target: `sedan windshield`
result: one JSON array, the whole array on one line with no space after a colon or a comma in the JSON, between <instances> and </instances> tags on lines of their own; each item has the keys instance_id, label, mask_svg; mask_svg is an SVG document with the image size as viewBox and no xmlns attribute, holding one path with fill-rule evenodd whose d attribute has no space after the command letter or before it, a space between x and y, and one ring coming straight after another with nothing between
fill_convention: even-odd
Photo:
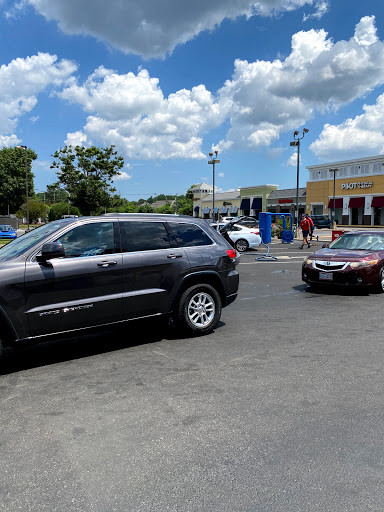
<instances>
[{"instance_id":1,"label":"sedan windshield","mask_svg":"<svg viewBox=\"0 0 384 512\"><path fill-rule=\"evenodd\" d=\"M19 237L0 249L0 261L6 261L18 256L42 240L47 236L66 224L61 221L59 222L52 222L35 229ZM72 222L74 219L67 219L68 222Z\"/></svg>"},{"instance_id":2,"label":"sedan windshield","mask_svg":"<svg viewBox=\"0 0 384 512\"><path fill-rule=\"evenodd\" d=\"M373 234L365 233L356 233L354 234L345 234L330 244L330 249L364 250L379 251L384 250L384 235L372 233Z\"/></svg>"},{"instance_id":3,"label":"sedan windshield","mask_svg":"<svg viewBox=\"0 0 384 512\"><path fill-rule=\"evenodd\" d=\"M13 231L13 228L11 226L7 225L0 225L0 231L6 232L9 231Z\"/></svg>"}]
</instances>

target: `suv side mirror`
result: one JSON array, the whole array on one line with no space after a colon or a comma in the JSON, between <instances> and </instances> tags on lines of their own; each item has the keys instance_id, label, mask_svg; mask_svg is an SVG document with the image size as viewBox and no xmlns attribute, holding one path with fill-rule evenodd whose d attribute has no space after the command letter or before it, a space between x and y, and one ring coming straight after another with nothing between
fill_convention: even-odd
<instances>
[{"instance_id":1,"label":"suv side mirror","mask_svg":"<svg viewBox=\"0 0 384 512\"><path fill-rule=\"evenodd\" d=\"M36 256L36 260L40 263L46 263L48 260L65 256L64 248L62 244L57 242L52 242L50 243L45 243L42 247L41 254Z\"/></svg>"}]
</instances>

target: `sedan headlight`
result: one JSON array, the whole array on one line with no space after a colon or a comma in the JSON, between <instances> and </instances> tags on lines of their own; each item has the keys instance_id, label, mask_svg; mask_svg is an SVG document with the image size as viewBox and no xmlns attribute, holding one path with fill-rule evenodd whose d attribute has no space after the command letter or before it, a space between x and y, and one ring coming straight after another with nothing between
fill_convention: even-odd
<instances>
[{"instance_id":1,"label":"sedan headlight","mask_svg":"<svg viewBox=\"0 0 384 512\"><path fill-rule=\"evenodd\" d=\"M350 265L350 267L355 269L364 267L377 264L379 260L363 260L361 261L355 262L351 262Z\"/></svg>"},{"instance_id":2,"label":"sedan headlight","mask_svg":"<svg viewBox=\"0 0 384 512\"><path fill-rule=\"evenodd\" d=\"M311 266L313 261L313 260L306 257L304 259L304 264L308 266Z\"/></svg>"}]
</instances>

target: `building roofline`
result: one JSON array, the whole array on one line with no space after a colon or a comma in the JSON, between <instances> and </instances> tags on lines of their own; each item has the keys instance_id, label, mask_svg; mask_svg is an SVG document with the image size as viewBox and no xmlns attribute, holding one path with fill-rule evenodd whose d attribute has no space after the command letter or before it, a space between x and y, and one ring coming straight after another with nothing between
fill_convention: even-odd
<instances>
[{"instance_id":1,"label":"building roofline","mask_svg":"<svg viewBox=\"0 0 384 512\"><path fill-rule=\"evenodd\" d=\"M240 190L244 190L258 188L274 187L278 187L280 185L274 184L265 184L263 185L258 185L243 187L239 187Z\"/></svg>"},{"instance_id":2,"label":"building roofline","mask_svg":"<svg viewBox=\"0 0 384 512\"><path fill-rule=\"evenodd\" d=\"M339 166L343 166L364 161L372 161L379 160L383 161L384 159L384 155L378 155L376 156L366 157L348 160L319 164L318 164L311 166L305 166L308 171L314 170L325 167L332 168Z\"/></svg>"}]
</instances>

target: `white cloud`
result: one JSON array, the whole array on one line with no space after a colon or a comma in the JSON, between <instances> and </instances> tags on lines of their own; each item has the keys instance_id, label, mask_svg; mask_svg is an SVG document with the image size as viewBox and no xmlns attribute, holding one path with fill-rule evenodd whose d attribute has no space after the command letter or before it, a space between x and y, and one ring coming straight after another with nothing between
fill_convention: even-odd
<instances>
[{"instance_id":1,"label":"white cloud","mask_svg":"<svg viewBox=\"0 0 384 512\"><path fill-rule=\"evenodd\" d=\"M309 14L308 15L304 14L303 18L303 22L313 18L315 19L319 19L325 15L329 10L330 6L329 4L329 0L318 0L315 4L315 10L313 13Z\"/></svg>"},{"instance_id":2,"label":"white cloud","mask_svg":"<svg viewBox=\"0 0 384 512\"><path fill-rule=\"evenodd\" d=\"M113 178L113 181L121 181L128 180L132 178L132 175L130 175L124 171L120 171L120 174Z\"/></svg>"},{"instance_id":3,"label":"white cloud","mask_svg":"<svg viewBox=\"0 0 384 512\"><path fill-rule=\"evenodd\" d=\"M165 98L158 79L150 76L145 68L136 73L119 74L101 66L82 83L73 81L58 94L62 98L79 105L89 114L84 129L68 134L66 142L73 145L114 144L128 159L147 159L158 160L175 158L202 159L206 158L201 149L203 136L229 119L230 128L225 138L213 146L220 152L231 149L257 149L271 146L283 132L300 128L319 110L334 109L351 102L384 82L384 43L377 39L374 17L363 17L356 26L354 34L348 41L334 42L324 30L301 31L292 36L292 52L283 60L249 62L236 59L233 75L215 95L203 85L177 91Z\"/></svg>"},{"instance_id":4,"label":"white cloud","mask_svg":"<svg viewBox=\"0 0 384 512\"><path fill-rule=\"evenodd\" d=\"M235 0L197 0L193 2L178 0L158 0L152 2L137 0L112 1L98 0L39 0L24 0L24 4L30 4L49 21L56 21L62 31L68 34L90 35L127 53L139 54L147 58L154 57L163 57L177 46L191 40L202 31L215 29L225 19L235 19L241 16L251 17L257 15L267 16L277 12L289 11L306 5L319 4L313 0ZM8 16L14 15L8 11Z\"/></svg>"},{"instance_id":5,"label":"white cloud","mask_svg":"<svg viewBox=\"0 0 384 512\"><path fill-rule=\"evenodd\" d=\"M333 42L324 30L313 30L297 32L292 38L292 53L284 60L247 62L242 60L236 60L234 74L219 91L219 106L222 113L226 113L230 119L231 127L225 140L220 142L219 147L221 151L227 147L243 149L270 145L284 131L297 129L313 116L315 111L330 108L337 108L362 96L375 87L384 83L384 42L377 40L374 17L364 17L356 26L354 36L348 41Z\"/></svg>"},{"instance_id":6,"label":"white cloud","mask_svg":"<svg viewBox=\"0 0 384 512\"><path fill-rule=\"evenodd\" d=\"M371 45L377 42L378 40L376 33L376 29L372 22L374 18L373 16L366 16L361 19L359 24L356 26L355 37L356 42L360 45L366 46Z\"/></svg>"},{"instance_id":7,"label":"white cloud","mask_svg":"<svg viewBox=\"0 0 384 512\"><path fill-rule=\"evenodd\" d=\"M348 119L338 126L326 124L318 139L310 145L310 149L321 159L330 161L335 160L348 159L355 156L380 154L384 154L384 93L378 97L375 105L363 105L364 114L357 116L353 119Z\"/></svg>"},{"instance_id":8,"label":"white cloud","mask_svg":"<svg viewBox=\"0 0 384 512\"><path fill-rule=\"evenodd\" d=\"M4 136L0 135L0 148L4 147L8 147L17 145L21 143L21 140L15 135L13 134L9 136Z\"/></svg>"},{"instance_id":9,"label":"white cloud","mask_svg":"<svg viewBox=\"0 0 384 512\"><path fill-rule=\"evenodd\" d=\"M87 140L87 136L82 132L81 131L77 131L72 133L67 134L67 138L65 142L66 145L75 147L78 146L88 146L90 145Z\"/></svg>"},{"instance_id":10,"label":"white cloud","mask_svg":"<svg viewBox=\"0 0 384 512\"><path fill-rule=\"evenodd\" d=\"M154 159L186 158L191 159L207 158L201 151L202 135L207 129L220 125L225 119L211 93L202 84L189 90L184 89L171 94L166 99L160 89L158 79L151 78L147 70L140 70L138 74L129 73L121 75L101 67L94 72L81 86L75 83L64 89L59 95L63 99L80 104L86 112L91 113L83 130L67 135L67 143L75 141L90 144L96 141L108 145L113 144L129 158Z\"/></svg>"},{"instance_id":11,"label":"white cloud","mask_svg":"<svg viewBox=\"0 0 384 512\"><path fill-rule=\"evenodd\" d=\"M217 176L221 178L224 178L224 173L223 172L219 172L218 174L217 172Z\"/></svg>"},{"instance_id":12,"label":"white cloud","mask_svg":"<svg viewBox=\"0 0 384 512\"><path fill-rule=\"evenodd\" d=\"M24 59L18 58L13 60L7 65L1 65L0 70L0 131L3 143L7 142L7 145L13 145L15 140L20 142L16 135L11 134L16 129L19 118L27 113L31 112L37 103L37 96L44 91L60 86L65 83L76 69L76 66L71 62L67 60L57 61L57 56L44 53L38 53L38 54Z\"/></svg>"},{"instance_id":13,"label":"white cloud","mask_svg":"<svg viewBox=\"0 0 384 512\"><path fill-rule=\"evenodd\" d=\"M292 153L287 162L287 166L290 167L297 167L297 150L293 153ZM299 158L300 163L302 162L302 158L300 153Z\"/></svg>"}]
</instances>

